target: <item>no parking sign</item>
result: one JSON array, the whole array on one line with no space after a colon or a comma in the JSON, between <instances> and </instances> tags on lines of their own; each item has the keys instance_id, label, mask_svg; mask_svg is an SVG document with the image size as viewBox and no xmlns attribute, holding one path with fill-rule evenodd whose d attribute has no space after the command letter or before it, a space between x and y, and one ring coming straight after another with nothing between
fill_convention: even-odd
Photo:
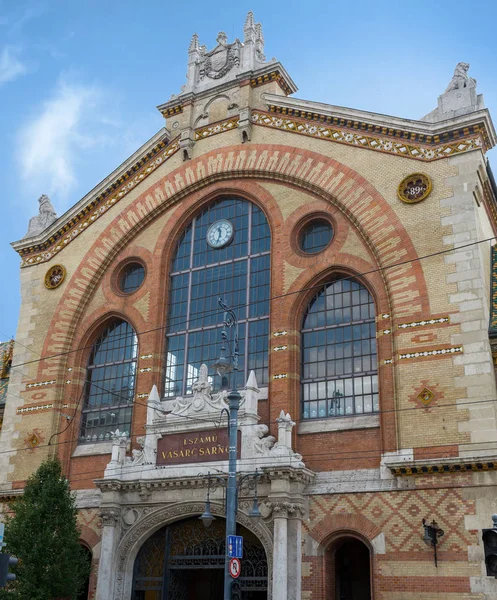
<instances>
[{"instance_id":1,"label":"no parking sign","mask_svg":"<svg viewBox=\"0 0 497 600\"><path fill-rule=\"evenodd\" d=\"M238 578L240 574L241 570L241 564L239 559L237 558L233 558L231 559L230 560L229 567L229 571L232 578Z\"/></svg>"}]
</instances>

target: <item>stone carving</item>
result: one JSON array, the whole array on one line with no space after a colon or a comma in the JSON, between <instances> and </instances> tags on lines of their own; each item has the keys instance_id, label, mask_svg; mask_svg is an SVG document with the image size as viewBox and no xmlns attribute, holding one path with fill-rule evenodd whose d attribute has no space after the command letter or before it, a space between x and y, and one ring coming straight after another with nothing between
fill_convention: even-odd
<instances>
[{"instance_id":1,"label":"stone carving","mask_svg":"<svg viewBox=\"0 0 497 600\"><path fill-rule=\"evenodd\" d=\"M461 89L469 87L476 87L477 81L466 73L468 72L470 65L467 63L459 62L456 67L452 79L446 89L445 93L455 90Z\"/></svg>"},{"instance_id":2,"label":"stone carving","mask_svg":"<svg viewBox=\"0 0 497 600\"><path fill-rule=\"evenodd\" d=\"M228 400L227 402L228 391L224 390L212 395L212 387L209 381L208 368L205 364L202 364L199 371L199 379L192 384L193 398L189 398L177 397L173 405L171 416L183 416L195 413L218 413L224 408L228 408Z\"/></svg>"},{"instance_id":3,"label":"stone carving","mask_svg":"<svg viewBox=\"0 0 497 600\"><path fill-rule=\"evenodd\" d=\"M139 465L156 464L156 449L149 444L147 444L147 436L141 436L137 438L137 442L141 447L141 449L133 449L132 454L131 465Z\"/></svg>"},{"instance_id":4,"label":"stone carving","mask_svg":"<svg viewBox=\"0 0 497 600\"><path fill-rule=\"evenodd\" d=\"M443 121L465 115L483 109L484 105L483 96L476 93L476 80L468 75L469 63L459 62L456 67L452 78L444 93L438 97L438 107L427 114L420 120L432 123Z\"/></svg>"},{"instance_id":5,"label":"stone carving","mask_svg":"<svg viewBox=\"0 0 497 600\"><path fill-rule=\"evenodd\" d=\"M226 33L221 31L216 40L218 44L211 52L205 52L205 46L200 48L200 52L199 77L201 81L206 77L213 79L219 79L225 76L234 66L238 66L240 61L240 53L241 43L237 38L233 44L227 44L227 37Z\"/></svg>"},{"instance_id":6,"label":"stone carving","mask_svg":"<svg viewBox=\"0 0 497 600\"><path fill-rule=\"evenodd\" d=\"M274 446L276 439L274 436L267 435L269 431L268 425L262 424L254 426L257 437L254 441L254 448L256 453L265 455L268 454L272 447Z\"/></svg>"},{"instance_id":7,"label":"stone carving","mask_svg":"<svg viewBox=\"0 0 497 600\"><path fill-rule=\"evenodd\" d=\"M99 514L102 523L102 527L116 527L119 522L120 514L119 509L109 508L103 508Z\"/></svg>"},{"instance_id":8,"label":"stone carving","mask_svg":"<svg viewBox=\"0 0 497 600\"><path fill-rule=\"evenodd\" d=\"M219 80L234 80L242 73L248 73L261 67L265 64L264 45L264 38L261 23L255 23L253 13L249 11L244 26L244 40L243 44L238 38L229 44L226 33L222 31L218 34L215 47L208 52L206 45L201 45L197 34L193 35L188 50L188 61L187 82L181 89L179 96L193 92L203 91L218 85ZM179 97L173 94L170 100L174 101Z\"/></svg>"},{"instance_id":9,"label":"stone carving","mask_svg":"<svg viewBox=\"0 0 497 600\"><path fill-rule=\"evenodd\" d=\"M35 236L42 232L53 223L57 220L57 215L48 196L44 194L38 199L39 205L39 214L30 219L27 232L23 239Z\"/></svg>"}]
</instances>

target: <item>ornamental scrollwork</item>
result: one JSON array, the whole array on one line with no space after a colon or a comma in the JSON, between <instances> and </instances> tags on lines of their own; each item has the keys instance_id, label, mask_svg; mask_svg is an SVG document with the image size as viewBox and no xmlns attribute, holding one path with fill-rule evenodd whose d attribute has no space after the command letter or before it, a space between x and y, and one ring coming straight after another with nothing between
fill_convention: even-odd
<instances>
[{"instance_id":1,"label":"ornamental scrollwork","mask_svg":"<svg viewBox=\"0 0 497 600\"><path fill-rule=\"evenodd\" d=\"M120 510L113 508L105 508L100 511L99 516L101 520L102 527L115 527L118 525L120 518Z\"/></svg>"}]
</instances>

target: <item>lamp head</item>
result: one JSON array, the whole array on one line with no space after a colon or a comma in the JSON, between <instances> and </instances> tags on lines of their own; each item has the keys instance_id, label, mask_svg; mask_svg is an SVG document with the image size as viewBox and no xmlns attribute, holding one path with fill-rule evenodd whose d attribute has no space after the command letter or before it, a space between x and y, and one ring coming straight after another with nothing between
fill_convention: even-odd
<instances>
[{"instance_id":1,"label":"lamp head","mask_svg":"<svg viewBox=\"0 0 497 600\"><path fill-rule=\"evenodd\" d=\"M221 350L221 355L217 361L212 366L221 377L231 372L232 366L229 359L225 356L224 351L224 347Z\"/></svg>"},{"instance_id":2,"label":"lamp head","mask_svg":"<svg viewBox=\"0 0 497 600\"><path fill-rule=\"evenodd\" d=\"M211 513L210 502L208 499L205 506L204 513L198 519L202 520L205 527L208 528L210 527L212 523L215 519L214 515Z\"/></svg>"},{"instance_id":3,"label":"lamp head","mask_svg":"<svg viewBox=\"0 0 497 600\"><path fill-rule=\"evenodd\" d=\"M254 520L255 523L259 522L262 517L258 505L257 497L254 497L253 506L249 513L249 517Z\"/></svg>"}]
</instances>

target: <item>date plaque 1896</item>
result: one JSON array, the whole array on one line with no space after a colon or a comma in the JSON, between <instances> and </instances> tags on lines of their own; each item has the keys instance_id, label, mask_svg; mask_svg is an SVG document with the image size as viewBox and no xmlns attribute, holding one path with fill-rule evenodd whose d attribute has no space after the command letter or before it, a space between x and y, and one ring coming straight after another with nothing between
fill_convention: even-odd
<instances>
[{"instance_id":1,"label":"date plaque 1896","mask_svg":"<svg viewBox=\"0 0 497 600\"><path fill-rule=\"evenodd\" d=\"M187 432L167 435L158 440L157 453L157 465L169 465L228 460L229 456L229 440L227 430L223 429L217 430ZM238 458L240 458L241 436L241 432L238 430Z\"/></svg>"}]
</instances>

